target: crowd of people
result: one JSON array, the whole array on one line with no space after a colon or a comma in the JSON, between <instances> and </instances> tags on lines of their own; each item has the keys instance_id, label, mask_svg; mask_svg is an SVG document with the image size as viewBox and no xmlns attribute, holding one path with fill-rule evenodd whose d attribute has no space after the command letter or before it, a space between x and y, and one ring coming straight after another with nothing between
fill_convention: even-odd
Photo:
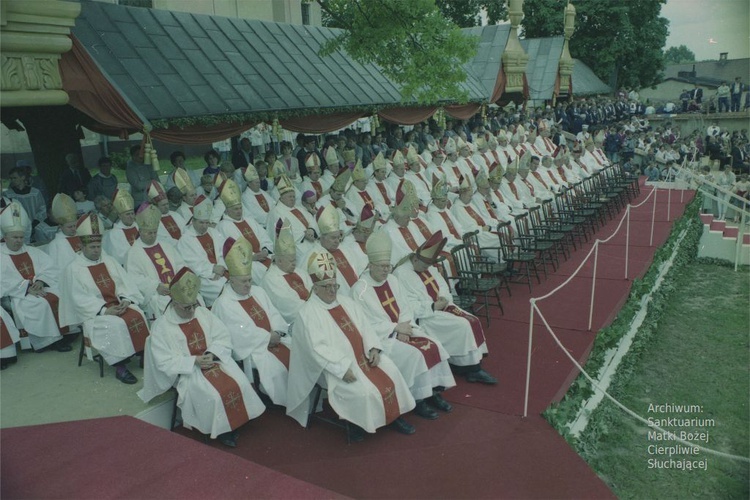
<instances>
[{"instance_id":1,"label":"crowd of people","mask_svg":"<svg viewBox=\"0 0 750 500\"><path fill-rule=\"evenodd\" d=\"M325 389L330 406L348 425L349 439L356 441L386 425L406 435L416 431L402 416L409 412L432 420L453 409L441 394L455 385L455 377L492 386L499 381L482 367L482 359L489 354L481 320L454 304L450 252L466 234L477 230L481 247L497 247L499 225L514 225L525 214L583 181L620 164L635 173L661 163L667 168L685 158L716 155L714 143L726 135L721 131L684 137L671 126L652 128L625 99L593 99L550 108L490 110L485 120L391 128L373 133L350 129L323 139L303 134L260 157L244 139L232 155L207 151L204 170L185 170L185 154L176 150L169 155L172 168L163 181L144 160L141 146L134 146L126 169L129 191L112 182L111 161L103 157L93 178L72 154L48 213L43 196L25 164L13 168L0 215L2 266L2 369L17 362L16 342L26 349L67 351L78 334L89 357L98 352L125 385L138 382L127 366L135 356L144 364L143 401L175 387L184 424L234 447L240 426L263 412L265 403L285 406L288 415L306 426L316 391ZM726 138L741 150L737 164L747 165L745 133ZM503 260L496 250L485 258Z\"/></svg>"}]
</instances>

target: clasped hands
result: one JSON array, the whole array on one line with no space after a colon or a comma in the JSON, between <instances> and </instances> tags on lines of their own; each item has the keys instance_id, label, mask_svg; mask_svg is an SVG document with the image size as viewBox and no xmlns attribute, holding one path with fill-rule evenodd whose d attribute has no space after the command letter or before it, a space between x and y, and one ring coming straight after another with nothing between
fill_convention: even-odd
<instances>
[{"instance_id":1,"label":"clasped hands","mask_svg":"<svg viewBox=\"0 0 750 500\"><path fill-rule=\"evenodd\" d=\"M212 368L216 363L215 358L214 360L214 355L210 353L208 353L195 357L195 365L199 367L202 370L206 370Z\"/></svg>"},{"instance_id":2,"label":"clasped hands","mask_svg":"<svg viewBox=\"0 0 750 500\"><path fill-rule=\"evenodd\" d=\"M110 315L119 316L123 314L128 308L131 304L131 301L125 300L118 304L108 307L105 311L105 315Z\"/></svg>"},{"instance_id":3,"label":"clasped hands","mask_svg":"<svg viewBox=\"0 0 750 500\"><path fill-rule=\"evenodd\" d=\"M27 289L27 294L37 297L44 297L48 293L44 289L44 283L40 281L36 281Z\"/></svg>"},{"instance_id":4,"label":"clasped hands","mask_svg":"<svg viewBox=\"0 0 750 500\"><path fill-rule=\"evenodd\" d=\"M446 298L441 296L433 303L433 310L437 311L441 311L445 309L449 304L449 302Z\"/></svg>"}]
</instances>

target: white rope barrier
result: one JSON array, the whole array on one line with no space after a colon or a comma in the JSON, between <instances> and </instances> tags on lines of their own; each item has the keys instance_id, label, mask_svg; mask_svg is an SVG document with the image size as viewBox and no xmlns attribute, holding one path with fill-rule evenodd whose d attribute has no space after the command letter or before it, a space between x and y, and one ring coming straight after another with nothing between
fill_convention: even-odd
<instances>
[{"instance_id":1,"label":"white rope barrier","mask_svg":"<svg viewBox=\"0 0 750 500\"><path fill-rule=\"evenodd\" d=\"M676 434L666 430L650 422L625 406L600 387L595 381L583 368L563 345L552 329L544 316L536 305L534 299L531 299L532 319L534 309L540 317L548 332L561 350L586 379L590 382L595 389L599 391L608 399L618 407L632 417L644 424L661 432L670 436L670 440L678 442L686 446L692 447L713 455L745 462L750 462L750 458L723 452L709 448L704 447L695 443L679 438Z\"/></svg>"}]
</instances>

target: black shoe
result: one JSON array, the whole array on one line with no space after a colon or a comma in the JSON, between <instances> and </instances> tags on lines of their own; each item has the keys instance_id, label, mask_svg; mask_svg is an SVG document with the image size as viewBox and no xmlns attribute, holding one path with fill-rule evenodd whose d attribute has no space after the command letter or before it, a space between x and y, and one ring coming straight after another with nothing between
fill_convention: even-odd
<instances>
[{"instance_id":1,"label":"black shoe","mask_svg":"<svg viewBox=\"0 0 750 500\"><path fill-rule=\"evenodd\" d=\"M438 413L434 409L430 407L426 400L419 400L416 404L414 411L415 414L420 417L429 420L434 420L438 418Z\"/></svg>"},{"instance_id":2,"label":"black shoe","mask_svg":"<svg viewBox=\"0 0 750 500\"><path fill-rule=\"evenodd\" d=\"M390 424L390 427L394 430L402 434L409 435L414 434L416 431L415 427L407 422L401 417L400 417Z\"/></svg>"},{"instance_id":3,"label":"black shoe","mask_svg":"<svg viewBox=\"0 0 750 500\"><path fill-rule=\"evenodd\" d=\"M429 404L433 407L444 412L449 413L453 410L452 405L442 398L439 392L435 392L432 397L428 399Z\"/></svg>"},{"instance_id":4,"label":"black shoe","mask_svg":"<svg viewBox=\"0 0 750 500\"><path fill-rule=\"evenodd\" d=\"M360 427L352 423L348 423L347 430L348 428L348 440L350 443L354 443L363 442L365 435L365 431Z\"/></svg>"},{"instance_id":5,"label":"black shoe","mask_svg":"<svg viewBox=\"0 0 750 500\"><path fill-rule=\"evenodd\" d=\"M466 374L466 380L471 383L481 383L490 385L494 385L498 383L497 379L492 376L488 373L482 369Z\"/></svg>"},{"instance_id":6,"label":"black shoe","mask_svg":"<svg viewBox=\"0 0 750 500\"><path fill-rule=\"evenodd\" d=\"M116 372L116 378L122 382L129 385L135 384L137 383L137 379L128 369L124 367L120 367L121 369L120 371L119 367Z\"/></svg>"},{"instance_id":7,"label":"black shoe","mask_svg":"<svg viewBox=\"0 0 750 500\"><path fill-rule=\"evenodd\" d=\"M75 332L77 333L73 333L65 334L60 342L69 345L73 344L79 337L80 336L80 332Z\"/></svg>"},{"instance_id":8,"label":"black shoe","mask_svg":"<svg viewBox=\"0 0 750 500\"><path fill-rule=\"evenodd\" d=\"M11 356L13 357L4 358L0 359L0 370L3 370L7 368L11 365L16 363L17 361L17 356Z\"/></svg>"},{"instance_id":9,"label":"black shoe","mask_svg":"<svg viewBox=\"0 0 750 500\"><path fill-rule=\"evenodd\" d=\"M62 339L49 346L58 352L70 352L72 349L72 345L64 339Z\"/></svg>"},{"instance_id":10,"label":"black shoe","mask_svg":"<svg viewBox=\"0 0 750 500\"><path fill-rule=\"evenodd\" d=\"M236 442L236 438L234 437L232 432L227 432L217 436L218 441L222 444L226 446L231 448L235 448L237 444Z\"/></svg>"}]
</instances>

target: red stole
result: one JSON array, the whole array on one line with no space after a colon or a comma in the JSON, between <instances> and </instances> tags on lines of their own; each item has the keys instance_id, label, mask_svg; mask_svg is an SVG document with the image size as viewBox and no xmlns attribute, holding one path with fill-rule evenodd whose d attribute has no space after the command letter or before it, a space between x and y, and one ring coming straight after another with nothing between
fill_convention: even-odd
<instances>
[{"instance_id":1,"label":"red stole","mask_svg":"<svg viewBox=\"0 0 750 500\"><path fill-rule=\"evenodd\" d=\"M72 237L66 237L66 240L70 245L74 252L77 252L81 251L82 247L82 243L79 237L78 236L74 236Z\"/></svg>"},{"instance_id":2,"label":"red stole","mask_svg":"<svg viewBox=\"0 0 750 500\"><path fill-rule=\"evenodd\" d=\"M422 236L427 240L431 237L432 234L427 226L424 221L419 218L414 218L416 219L412 219L412 220L418 228Z\"/></svg>"},{"instance_id":3,"label":"red stole","mask_svg":"<svg viewBox=\"0 0 750 500\"><path fill-rule=\"evenodd\" d=\"M565 183L566 182L568 181L563 167L562 165L558 167L558 173Z\"/></svg>"},{"instance_id":4,"label":"red stole","mask_svg":"<svg viewBox=\"0 0 750 500\"><path fill-rule=\"evenodd\" d=\"M316 194L318 200L322 197L323 193L322 184L318 181L311 181L311 184Z\"/></svg>"},{"instance_id":5,"label":"red stole","mask_svg":"<svg viewBox=\"0 0 750 500\"><path fill-rule=\"evenodd\" d=\"M446 307L443 311L466 319L470 324L475 341L478 347L485 342L485 339L482 326L480 320L476 317L472 315L452 304Z\"/></svg>"},{"instance_id":6,"label":"red stole","mask_svg":"<svg viewBox=\"0 0 750 500\"><path fill-rule=\"evenodd\" d=\"M26 252L19 254L11 254L9 255L16 269L24 280L30 280L30 285L33 283L35 274L34 265L32 260L28 252Z\"/></svg>"},{"instance_id":7,"label":"red stole","mask_svg":"<svg viewBox=\"0 0 750 500\"><path fill-rule=\"evenodd\" d=\"M556 147L552 141L548 138L547 137L543 137L542 139L546 146L548 151L551 153L556 149Z\"/></svg>"},{"instance_id":8,"label":"red stole","mask_svg":"<svg viewBox=\"0 0 750 500\"><path fill-rule=\"evenodd\" d=\"M250 242L253 252L256 253L260 252L261 250L259 241L252 229L249 225L246 220L235 221L230 218L245 239L246 239ZM269 258L257 262L269 269L271 263L270 259Z\"/></svg>"},{"instance_id":9,"label":"red stole","mask_svg":"<svg viewBox=\"0 0 750 500\"><path fill-rule=\"evenodd\" d=\"M536 154L538 157L542 157L543 155L536 147L536 146L532 144L530 145L532 149Z\"/></svg>"},{"instance_id":10,"label":"red stole","mask_svg":"<svg viewBox=\"0 0 750 500\"><path fill-rule=\"evenodd\" d=\"M534 188L532 184L527 180L526 179L522 179L522 182L527 186L530 191L531 196L534 196Z\"/></svg>"},{"instance_id":11,"label":"red stole","mask_svg":"<svg viewBox=\"0 0 750 500\"><path fill-rule=\"evenodd\" d=\"M400 415L400 407L397 397L394 384L388 374L379 367L373 367L369 364L367 353L365 353L362 337L356 326L351 320L342 306L338 305L328 311L351 345L358 365L363 373L373 385L377 387L380 392L383 403L386 424L393 423Z\"/></svg>"},{"instance_id":12,"label":"red stole","mask_svg":"<svg viewBox=\"0 0 750 500\"><path fill-rule=\"evenodd\" d=\"M412 251L416 250L418 246L415 240L408 227L403 227L399 226L398 228L401 234L407 245Z\"/></svg>"},{"instance_id":13,"label":"red stole","mask_svg":"<svg viewBox=\"0 0 750 500\"><path fill-rule=\"evenodd\" d=\"M376 186L385 202L386 205L390 206L392 202L387 192L387 188L385 184L381 182L375 182L375 186Z\"/></svg>"},{"instance_id":14,"label":"red stole","mask_svg":"<svg viewBox=\"0 0 750 500\"><path fill-rule=\"evenodd\" d=\"M512 182L508 182L508 184L509 188L516 199L520 201L520 199L518 195L516 186Z\"/></svg>"},{"instance_id":15,"label":"red stole","mask_svg":"<svg viewBox=\"0 0 750 500\"><path fill-rule=\"evenodd\" d=\"M248 223L244 219L239 221L234 220L230 218L242 235L251 245L253 252L256 253L261 251L260 243L257 237Z\"/></svg>"},{"instance_id":16,"label":"red stole","mask_svg":"<svg viewBox=\"0 0 750 500\"><path fill-rule=\"evenodd\" d=\"M530 173L543 185L545 189L549 189L549 188L541 175L538 171L534 171Z\"/></svg>"},{"instance_id":17,"label":"red stole","mask_svg":"<svg viewBox=\"0 0 750 500\"><path fill-rule=\"evenodd\" d=\"M473 175L476 177L478 174L479 169L475 166L471 160L467 157L468 158L464 158L464 160L469 167Z\"/></svg>"},{"instance_id":18,"label":"red stole","mask_svg":"<svg viewBox=\"0 0 750 500\"><path fill-rule=\"evenodd\" d=\"M296 208L292 208L291 213L302 223L306 230L307 229L309 228L309 224L308 220L304 217L304 214L300 212L300 210Z\"/></svg>"},{"instance_id":19,"label":"red stole","mask_svg":"<svg viewBox=\"0 0 750 500\"><path fill-rule=\"evenodd\" d=\"M462 236L458 232L450 217L446 211L438 211L441 217L444 221L450 232L454 237L460 240Z\"/></svg>"},{"instance_id":20,"label":"red stole","mask_svg":"<svg viewBox=\"0 0 750 500\"><path fill-rule=\"evenodd\" d=\"M437 301L439 297L439 287L436 281L434 276L428 270L423 272L417 273L423 283L428 294L433 301Z\"/></svg>"},{"instance_id":21,"label":"red stole","mask_svg":"<svg viewBox=\"0 0 750 500\"><path fill-rule=\"evenodd\" d=\"M588 174L589 173L590 173L587 167L584 162L579 161L581 160L576 160L576 162L582 170Z\"/></svg>"},{"instance_id":22,"label":"red stole","mask_svg":"<svg viewBox=\"0 0 750 500\"><path fill-rule=\"evenodd\" d=\"M208 259L211 264L217 264L217 259L215 253L214 243L212 238L208 231L203 234L196 237L207 255Z\"/></svg>"},{"instance_id":23,"label":"red stole","mask_svg":"<svg viewBox=\"0 0 750 500\"><path fill-rule=\"evenodd\" d=\"M2 349L13 345L13 341L10 335L10 333L4 321L0 318L0 349Z\"/></svg>"},{"instance_id":24,"label":"red stole","mask_svg":"<svg viewBox=\"0 0 750 500\"><path fill-rule=\"evenodd\" d=\"M493 192L500 202L505 203L504 197L503 196L499 188L494 190L493 191Z\"/></svg>"},{"instance_id":25,"label":"red stole","mask_svg":"<svg viewBox=\"0 0 750 500\"><path fill-rule=\"evenodd\" d=\"M287 283L298 295L301 300L305 301L309 298L310 293L306 288L302 279L296 272L283 274L283 276Z\"/></svg>"},{"instance_id":26,"label":"red stole","mask_svg":"<svg viewBox=\"0 0 750 500\"><path fill-rule=\"evenodd\" d=\"M159 277L161 283L168 285L170 284L175 275L175 271L174 267L161 247L158 243L153 246L148 248L144 247L145 252L154 266Z\"/></svg>"},{"instance_id":27,"label":"red stole","mask_svg":"<svg viewBox=\"0 0 750 500\"><path fill-rule=\"evenodd\" d=\"M560 180L555 176L554 171L554 170L550 168L551 169L547 169L547 171L550 177L554 183L559 185L560 184Z\"/></svg>"},{"instance_id":28,"label":"red stole","mask_svg":"<svg viewBox=\"0 0 750 500\"><path fill-rule=\"evenodd\" d=\"M253 321L256 326L268 332L272 331L269 319L265 311L257 302L253 296L238 302L247 314ZM280 343L272 348L268 346L268 350L288 369L289 368L290 352L287 346Z\"/></svg>"},{"instance_id":29,"label":"red stole","mask_svg":"<svg viewBox=\"0 0 750 500\"><path fill-rule=\"evenodd\" d=\"M270 208L267 201L265 197L262 193L257 193L259 194L255 194L255 198L257 201L262 210L267 213L269 212Z\"/></svg>"},{"instance_id":30,"label":"red stole","mask_svg":"<svg viewBox=\"0 0 750 500\"><path fill-rule=\"evenodd\" d=\"M481 227L483 227L487 225L486 223L478 213L469 205L465 204L464 208L468 215Z\"/></svg>"},{"instance_id":31,"label":"red stole","mask_svg":"<svg viewBox=\"0 0 750 500\"><path fill-rule=\"evenodd\" d=\"M358 193L364 202L365 205L370 207L370 209L374 211L375 210L375 206L373 201L369 194L366 190L363 190L358 192Z\"/></svg>"},{"instance_id":32,"label":"red stole","mask_svg":"<svg viewBox=\"0 0 750 500\"><path fill-rule=\"evenodd\" d=\"M455 163L452 168L452 170L458 182L462 175L462 173L459 168Z\"/></svg>"},{"instance_id":33,"label":"red stole","mask_svg":"<svg viewBox=\"0 0 750 500\"><path fill-rule=\"evenodd\" d=\"M175 222L172 216L167 214L161 217L161 221L165 228L173 239L179 239L181 236L181 230Z\"/></svg>"},{"instance_id":34,"label":"red stole","mask_svg":"<svg viewBox=\"0 0 750 500\"><path fill-rule=\"evenodd\" d=\"M491 204L486 198L482 198L485 208L492 219L496 220L500 220L494 215L494 210Z\"/></svg>"},{"instance_id":35,"label":"red stole","mask_svg":"<svg viewBox=\"0 0 750 500\"><path fill-rule=\"evenodd\" d=\"M132 246L135 241L139 236L139 232L137 226L125 228L121 228L125 235L129 245Z\"/></svg>"},{"instance_id":36,"label":"red stole","mask_svg":"<svg viewBox=\"0 0 750 500\"><path fill-rule=\"evenodd\" d=\"M346 257L340 249L335 250L330 252L333 256L336 262L337 268L344 278L347 283L350 287L358 280L358 278L352 267L350 265Z\"/></svg>"},{"instance_id":37,"label":"red stole","mask_svg":"<svg viewBox=\"0 0 750 500\"><path fill-rule=\"evenodd\" d=\"M505 153L506 161L507 161L506 166L511 164L510 163L512 162L511 158L509 154L506 150L503 150L504 155Z\"/></svg>"},{"instance_id":38,"label":"red stole","mask_svg":"<svg viewBox=\"0 0 750 500\"><path fill-rule=\"evenodd\" d=\"M120 301L117 295L114 281L104 263L100 263L95 265L87 267L95 284L98 289L101 296L105 302L105 307L109 307L120 304ZM138 353L144 351L145 341L149 334L148 327L142 315L137 311L129 307L119 316L125 323L131 338L135 352Z\"/></svg>"},{"instance_id":39,"label":"red stole","mask_svg":"<svg viewBox=\"0 0 750 500\"><path fill-rule=\"evenodd\" d=\"M34 283L35 271L33 261L27 251L21 254L13 254L9 255L16 269L24 280L29 280L29 287ZM60 328L58 311L59 307L59 298L57 295L47 291L46 295L42 298L47 301L53 313L57 325L63 335L68 332L68 327Z\"/></svg>"},{"instance_id":40,"label":"red stole","mask_svg":"<svg viewBox=\"0 0 750 500\"><path fill-rule=\"evenodd\" d=\"M397 303L387 280L381 285L373 288L384 310L388 315L392 322L397 323L399 322L400 309ZM439 351L436 345L428 339L423 337L410 337L407 343L419 349L425 360L428 368L431 368L440 362L440 356Z\"/></svg>"},{"instance_id":41,"label":"red stole","mask_svg":"<svg viewBox=\"0 0 750 500\"><path fill-rule=\"evenodd\" d=\"M500 160L499 155L498 155L496 150L491 150L491 153L495 161L499 164L501 163ZM506 157L508 156L506 152ZM488 167L489 169L489 166Z\"/></svg>"},{"instance_id":42,"label":"red stole","mask_svg":"<svg viewBox=\"0 0 750 500\"><path fill-rule=\"evenodd\" d=\"M222 371L218 363L209 369L202 370L202 374L220 395L231 430L237 429L249 420L240 388L234 379ZM190 322L179 324L181 330L185 337L191 355L196 356L203 355L207 348L205 335L197 318L193 318Z\"/></svg>"}]
</instances>

